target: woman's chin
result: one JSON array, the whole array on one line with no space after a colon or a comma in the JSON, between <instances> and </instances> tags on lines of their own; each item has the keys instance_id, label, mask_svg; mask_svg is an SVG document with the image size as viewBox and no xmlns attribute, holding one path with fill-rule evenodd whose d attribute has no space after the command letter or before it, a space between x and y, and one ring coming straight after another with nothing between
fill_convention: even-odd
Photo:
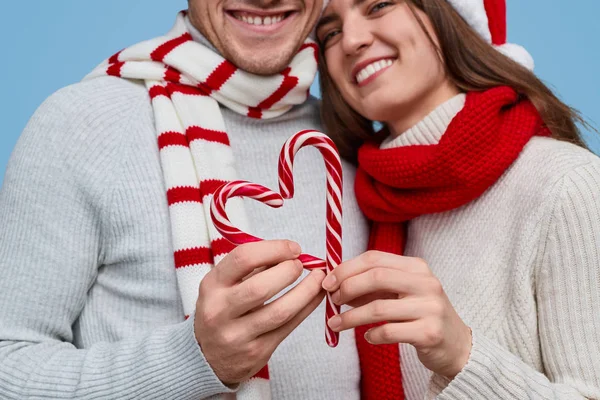
<instances>
[{"instance_id":1,"label":"woman's chin","mask_svg":"<svg viewBox=\"0 0 600 400\"><path fill-rule=\"evenodd\" d=\"M378 121L385 124L398 118L398 113L396 108L394 113L394 108L386 109L388 108L380 108L376 109L365 110L364 112L359 112L363 117L369 120L374 121Z\"/></svg>"},{"instance_id":2,"label":"woman's chin","mask_svg":"<svg viewBox=\"0 0 600 400\"><path fill-rule=\"evenodd\" d=\"M364 117L370 120L377 121L389 121L398 119L400 115L405 114L405 110L415 103L412 99L416 100L416 96L403 96L395 90L392 91L383 89L371 93L367 96L361 98L357 107L354 107L357 112Z\"/></svg>"}]
</instances>

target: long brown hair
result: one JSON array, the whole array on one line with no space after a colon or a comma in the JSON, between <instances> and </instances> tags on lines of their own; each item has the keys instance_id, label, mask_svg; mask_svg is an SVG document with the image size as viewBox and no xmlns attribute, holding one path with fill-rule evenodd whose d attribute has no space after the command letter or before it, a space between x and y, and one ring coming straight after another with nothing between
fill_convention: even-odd
<instances>
[{"instance_id":1,"label":"long brown hair","mask_svg":"<svg viewBox=\"0 0 600 400\"><path fill-rule=\"evenodd\" d=\"M534 74L516 62L497 51L480 37L460 16L446 0L408 0L408 4L417 20L435 47L451 81L463 92L482 91L499 86L510 86L522 96L531 101L556 139L567 141L586 147L575 122L588 126L578 112L558 99L548 87ZM322 91L322 120L328 133L335 141L343 157L356 162L357 149L364 141L377 135L373 127L373 123L356 112L346 103L328 73L322 45L319 66L320 83ZM414 7L424 12L430 19L439 42L439 47L436 45Z\"/></svg>"}]
</instances>

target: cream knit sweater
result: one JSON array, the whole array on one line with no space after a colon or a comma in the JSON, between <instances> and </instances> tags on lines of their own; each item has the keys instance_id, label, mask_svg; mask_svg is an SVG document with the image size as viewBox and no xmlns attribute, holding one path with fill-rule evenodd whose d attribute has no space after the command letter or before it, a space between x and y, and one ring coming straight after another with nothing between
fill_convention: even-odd
<instances>
[{"instance_id":1,"label":"cream knit sweater","mask_svg":"<svg viewBox=\"0 0 600 400\"><path fill-rule=\"evenodd\" d=\"M428 398L449 399L600 399L600 158L576 146L551 139L536 137L526 147L518 159L496 184L477 200L456 210L417 218L409 226L406 254L424 258L443 285L448 296L461 317L473 330L473 349L467 365L451 382L426 370L420 363L413 347L406 345L400 346L405 392L409 400ZM417 125L394 140L387 140L382 147L437 143L452 119L464 106L465 96L459 95L442 105Z\"/></svg>"}]
</instances>

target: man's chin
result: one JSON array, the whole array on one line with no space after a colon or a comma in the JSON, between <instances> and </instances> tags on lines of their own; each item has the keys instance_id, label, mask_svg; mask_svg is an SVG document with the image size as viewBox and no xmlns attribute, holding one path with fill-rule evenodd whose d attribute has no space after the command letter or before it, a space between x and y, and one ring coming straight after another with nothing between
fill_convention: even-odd
<instances>
[{"instance_id":1,"label":"man's chin","mask_svg":"<svg viewBox=\"0 0 600 400\"><path fill-rule=\"evenodd\" d=\"M248 52L246 51L237 53L237 57L232 57L230 60L239 68L245 71L253 74L265 76L272 75L279 73L286 69L289 65L294 55L294 52L289 50L285 52L274 49L276 50Z\"/></svg>"}]
</instances>

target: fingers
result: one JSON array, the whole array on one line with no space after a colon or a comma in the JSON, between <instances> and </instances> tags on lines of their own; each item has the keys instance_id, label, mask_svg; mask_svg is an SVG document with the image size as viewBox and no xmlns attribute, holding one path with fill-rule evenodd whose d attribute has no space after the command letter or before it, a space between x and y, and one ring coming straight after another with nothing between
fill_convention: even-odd
<instances>
[{"instance_id":1,"label":"fingers","mask_svg":"<svg viewBox=\"0 0 600 400\"><path fill-rule=\"evenodd\" d=\"M286 240L272 240L270 241L262 241L244 244L239 246L229 253L213 270L216 283L225 286L231 286L241 281L250 274L257 268L276 265L285 261L297 259L301 252L301 248L297 243Z\"/></svg>"},{"instance_id":2,"label":"fingers","mask_svg":"<svg viewBox=\"0 0 600 400\"><path fill-rule=\"evenodd\" d=\"M265 306L256 312L245 316L239 319L240 325L248 327L252 330L252 334L256 336L266 336L268 340L276 342L277 345L298 326L321 302L325 295L325 291L322 290L321 285L326 273L320 270L313 270L297 286L280 298Z\"/></svg>"},{"instance_id":3,"label":"fingers","mask_svg":"<svg viewBox=\"0 0 600 400\"><path fill-rule=\"evenodd\" d=\"M337 305L346 304L358 298L377 292L391 292L403 296L415 294L427 293L437 280L433 277L429 277L421 274L406 273L397 269L383 268L373 268L359 275L353 276L343 281L338 290L332 293L332 299Z\"/></svg>"},{"instance_id":4,"label":"fingers","mask_svg":"<svg viewBox=\"0 0 600 400\"><path fill-rule=\"evenodd\" d=\"M249 279L255 275L256 275L268 269L270 267L260 267L255 269L251 272L251 273L243 278L242 277L242 281Z\"/></svg>"},{"instance_id":5,"label":"fingers","mask_svg":"<svg viewBox=\"0 0 600 400\"><path fill-rule=\"evenodd\" d=\"M361 297L359 297L347 303L346 304L354 308L357 308L376 300L397 299L399 298L398 294L390 292L373 292Z\"/></svg>"},{"instance_id":6,"label":"fingers","mask_svg":"<svg viewBox=\"0 0 600 400\"><path fill-rule=\"evenodd\" d=\"M360 307L349 310L337 316L332 317L327 323L334 331L338 332L364 325L388 321L393 322L399 321L403 322L415 320L423 316L426 311L426 307L421 300L394 299L396 300L376 300Z\"/></svg>"},{"instance_id":7,"label":"fingers","mask_svg":"<svg viewBox=\"0 0 600 400\"><path fill-rule=\"evenodd\" d=\"M389 344L404 343L411 344L417 347L421 346L423 342L430 340L436 340L442 334L441 330L437 331L423 323L423 320L398 323L388 323L378 327L370 329L365 335L365 339L372 344Z\"/></svg>"},{"instance_id":8,"label":"fingers","mask_svg":"<svg viewBox=\"0 0 600 400\"><path fill-rule=\"evenodd\" d=\"M376 251L369 251L339 265L329 275L325 281L323 287L330 292L337 290L341 282L351 277L365 272L373 268L390 268L412 273L423 274L429 274L430 270L426 262L419 258L407 257L389 253Z\"/></svg>"},{"instance_id":9,"label":"fingers","mask_svg":"<svg viewBox=\"0 0 600 400\"><path fill-rule=\"evenodd\" d=\"M265 302L296 281L302 275L303 269L302 263L298 260L292 260L283 262L257 274L230 289L231 293L227 297L231 317L238 317L255 308L262 306Z\"/></svg>"}]
</instances>

